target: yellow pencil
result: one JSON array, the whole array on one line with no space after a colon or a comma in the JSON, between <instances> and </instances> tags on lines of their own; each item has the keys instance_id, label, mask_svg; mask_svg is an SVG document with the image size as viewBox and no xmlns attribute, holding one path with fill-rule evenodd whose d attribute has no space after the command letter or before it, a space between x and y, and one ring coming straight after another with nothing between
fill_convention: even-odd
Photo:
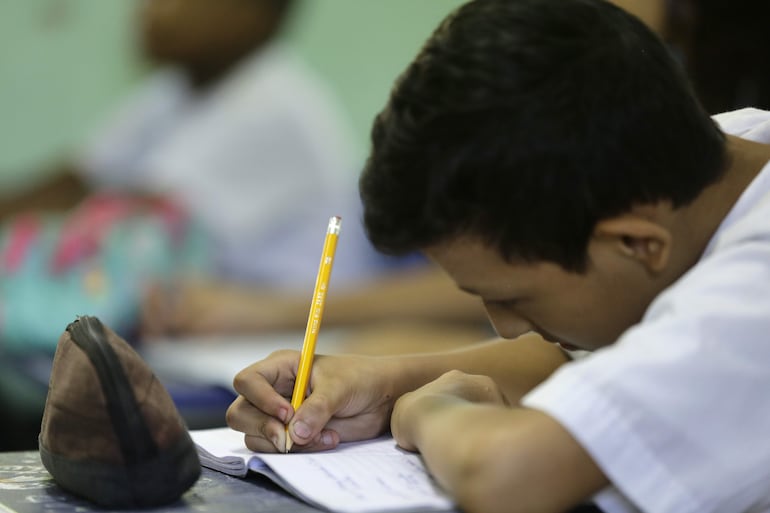
<instances>
[{"instance_id":1,"label":"yellow pencil","mask_svg":"<svg viewBox=\"0 0 770 513\"><path fill-rule=\"evenodd\" d=\"M341 219L338 215L329 220L313 295L296 377L291 402L295 412L305 399L315 351L316 342L326 300L329 282L341 226ZM294 442L289 435L287 424L286 433L286 451L288 454Z\"/></svg>"}]
</instances>

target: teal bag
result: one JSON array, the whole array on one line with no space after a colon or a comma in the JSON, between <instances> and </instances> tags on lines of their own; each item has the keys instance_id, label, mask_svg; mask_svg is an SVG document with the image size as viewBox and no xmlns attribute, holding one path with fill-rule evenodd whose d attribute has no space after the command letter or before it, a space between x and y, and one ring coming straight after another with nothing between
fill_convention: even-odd
<instances>
[{"instance_id":1,"label":"teal bag","mask_svg":"<svg viewBox=\"0 0 770 513\"><path fill-rule=\"evenodd\" d=\"M29 214L13 219L0 229L0 347L9 354L55 349L62 328L79 315L97 316L127 340L136 336L142 297L148 284L171 280L185 274L205 273L210 268L207 241L202 229L191 217L169 201L110 194L101 194L89 198L69 214Z\"/></svg>"}]
</instances>

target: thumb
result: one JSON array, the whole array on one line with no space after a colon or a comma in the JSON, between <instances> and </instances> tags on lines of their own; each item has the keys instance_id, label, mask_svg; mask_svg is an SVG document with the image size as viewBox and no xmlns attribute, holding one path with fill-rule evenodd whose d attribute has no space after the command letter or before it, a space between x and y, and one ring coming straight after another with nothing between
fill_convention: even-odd
<instances>
[{"instance_id":1,"label":"thumb","mask_svg":"<svg viewBox=\"0 0 770 513\"><path fill-rule=\"evenodd\" d=\"M294 441L300 445L306 445L316 438L337 411L337 402L332 399L327 395L318 392L314 392L305 400L292 417L289 426L289 434Z\"/></svg>"}]
</instances>

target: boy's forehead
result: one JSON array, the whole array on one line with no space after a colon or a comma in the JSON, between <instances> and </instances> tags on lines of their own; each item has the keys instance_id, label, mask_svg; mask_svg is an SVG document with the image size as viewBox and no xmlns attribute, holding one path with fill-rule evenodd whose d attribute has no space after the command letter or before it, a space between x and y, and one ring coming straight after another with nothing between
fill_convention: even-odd
<instances>
[{"instance_id":1,"label":"boy's forehead","mask_svg":"<svg viewBox=\"0 0 770 513\"><path fill-rule=\"evenodd\" d=\"M423 250L428 257L444 269L461 289L477 295L488 296L520 295L533 293L537 290L547 290L560 283L567 277L575 278L579 275L574 275L565 270L557 264L550 262L512 262L505 259L497 249L476 238L462 237L430 246Z\"/></svg>"},{"instance_id":2,"label":"boy's forehead","mask_svg":"<svg viewBox=\"0 0 770 513\"><path fill-rule=\"evenodd\" d=\"M423 249L424 253L446 271L456 282L458 286L470 292L476 293L488 283L498 282L513 270L513 265L504 260L497 250L477 239L465 237L459 237L454 239L436 244Z\"/></svg>"}]
</instances>

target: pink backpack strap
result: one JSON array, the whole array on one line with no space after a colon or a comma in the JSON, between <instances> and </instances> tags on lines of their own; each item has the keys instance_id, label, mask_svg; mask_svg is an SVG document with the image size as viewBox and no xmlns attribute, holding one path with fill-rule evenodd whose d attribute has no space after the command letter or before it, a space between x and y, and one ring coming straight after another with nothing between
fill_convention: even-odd
<instances>
[{"instance_id":1,"label":"pink backpack strap","mask_svg":"<svg viewBox=\"0 0 770 513\"><path fill-rule=\"evenodd\" d=\"M0 256L0 262L4 270L10 273L17 271L22 265L28 253L29 249L34 243L38 236L41 230L41 221L39 217L33 214L26 214L18 217L11 221L8 227L8 232L6 244Z\"/></svg>"}]
</instances>

